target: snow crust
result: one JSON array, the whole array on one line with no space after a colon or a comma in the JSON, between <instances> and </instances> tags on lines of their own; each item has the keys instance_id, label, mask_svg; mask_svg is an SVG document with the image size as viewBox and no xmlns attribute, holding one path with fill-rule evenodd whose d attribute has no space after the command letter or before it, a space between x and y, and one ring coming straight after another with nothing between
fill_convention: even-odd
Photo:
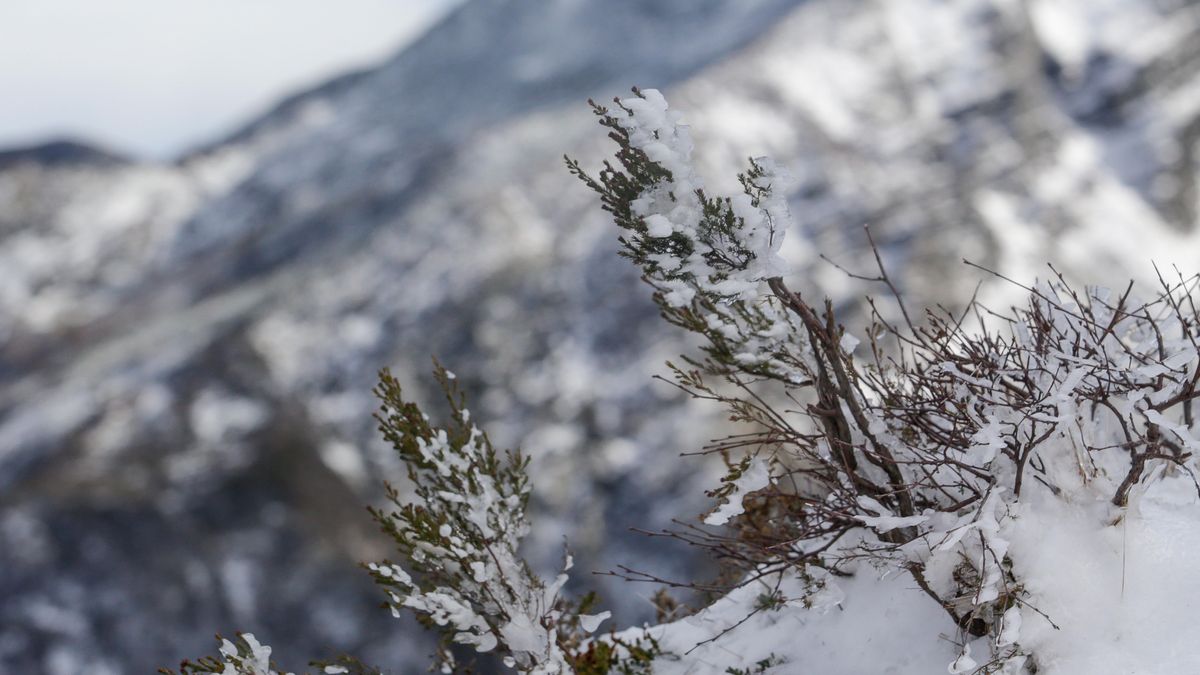
<instances>
[{"instance_id":1,"label":"snow crust","mask_svg":"<svg viewBox=\"0 0 1200 675\"><path fill-rule=\"evenodd\" d=\"M669 653L654 663L655 675L701 675L726 673L728 668L749 668L772 655L783 661L778 667L769 669L769 673L819 673L823 675L925 675L944 672L958 651L949 639L957 631L944 612L927 598L905 574L882 575L865 565L848 578L824 579L828 586L811 599L811 608L795 600L778 609L754 612L759 596L779 591L785 597L802 597L806 586L793 577L779 585L754 582L741 587L694 616L645 630ZM618 634L626 639L638 636L639 628Z\"/></svg>"},{"instance_id":2,"label":"snow crust","mask_svg":"<svg viewBox=\"0 0 1200 675\"><path fill-rule=\"evenodd\" d=\"M1120 511L1101 501L1070 502L1048 497L1019 506L1009 538L1015 574L1021 579L1032 598L1030 605L1020 607L1019 644L1036 654L1045 672L1061 675L1184 673L1200 672L1200 651L1196 645L1196 612L1200 604L1200 578L1195 571L1200 552L1200 504L1193 488L1184 480L1139 491L1127 509Z\"/></svg>"},{"instance_id":3,"label":"snow crust","mask_svg":"<svg viewBox=\"0 0 1200 675\"><path fill-rule=\"evenodd\" d=\"M1200 597L1200 576L1195 575L1195 561L1200 555L1200 504L1193 487L1181 480L1151 494L1140 494L1125 511L1104 500L1067 501L1046 493L1018 505L1005 521L1004 534L1010 544L1007 553L1029 599L1006 611L998 643L1036 654L1040 672L1055 675L1094 675L1101 672L1140 675L1200 672L1200 652L1194 642L1195 614ZM748 583L692 617L646 630L671 654L655 662L655 673L677 674L724 673L728 667L746 668L772 655L783 660L780 667L767 672L811 672L831 675L975 673L986 663L988 646L980 641L956 647L960 633L947 616L904 572L881 573L864 564L849 578L824 578L827 587L809 598L810 607L795 601L773 610L755 611L761 595L781 591L785 597L802 597L806 587L793 577L780 584ZM637 628L619 634L628 639L640 634Z\"/></svg>"}]
</instances>

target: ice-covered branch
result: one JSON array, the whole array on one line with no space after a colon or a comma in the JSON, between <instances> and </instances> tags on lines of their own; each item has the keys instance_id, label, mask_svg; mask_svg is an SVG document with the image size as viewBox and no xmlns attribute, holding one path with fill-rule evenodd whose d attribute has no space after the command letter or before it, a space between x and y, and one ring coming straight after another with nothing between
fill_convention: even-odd
<instances>
[{"instance_id":1,"label":"ice-covered branch","mask_svg":"<svg viewBox=\"0 0 1200 675\"><path fill-rule=\"evenodd\" d=\"M405 564L373 563L368 566L375 580L386 590L394 614L411 609L445 631L451 641L472 647L479 652L500 651L504 663L525 673L544 675L573 672L564 645L578 644L580 636L563 632L590 633L608 613L592 616L573 614L560 594L572 562L567 554L563 572L547 583L533 573L518 552L522 540L530 530L526 512L530 489L526 472L527 462L519 453L497 453L484 433L472 422L451 374L438 366L437 373L451 407L452 421L446 428L435 427L414 403L404 400L399 384L386 370L376 391L383 404L378 417L384 437L393 445L406 465L415 496L408 499L389 486L390 510L373 510L373 514L396 544ZM450 653L444 650L445 667L452 667Z\"/></svg>"}]
</instances>

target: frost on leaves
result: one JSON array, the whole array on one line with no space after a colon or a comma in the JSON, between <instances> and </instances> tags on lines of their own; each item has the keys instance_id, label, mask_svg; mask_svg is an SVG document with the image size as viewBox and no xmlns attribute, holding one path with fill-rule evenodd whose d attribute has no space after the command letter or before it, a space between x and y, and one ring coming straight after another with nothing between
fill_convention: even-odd
<instances>
[{"instance_id":1,"label":"frost on leaves","mask_svg":"<svg viewBox=\"0 0 1200 675\"><path fill-rule=\"evenodd\" d=\"M458 670L450 645L465 645L478 652L495 653L502 664L529 675L550 675L583 672L605 673L618 664L637 662L638 655L616 643L600 643L589 638L610 613L589 614L594 595L574 604L560 595L572 563L568 553L561 573L549 583L532 572L517 550L530 528L526 513L530 490L526 459L518 452L498 452L471 419L452 374L437 365L435 373L450 406L450 423L437 427L417 405L404 399L399 383L388 371L382 372L376 392L382 403L377 416L384 439L394 446L407 470L409 485L404 493L388 484L386 495L391 508L371 508L371 513L397 547L398 561L371 562L365 566L386 595L393 615L412 610L424 624L442 633L438 666L447 673ZM219 658L208 657L181 665L181 675L279 675L269 661L271 651L247 633L235 642L223 641ZM347 657L335 661L314 663L324 674L378 675L378 671Z\"/></svg>"},{"instance_id":2,"label":"frost on leaves","mask_svg":"<svg viewBox=\"0 0 1200 675\"><path fill-rule=\"evenodd\" d=\"M218 637L219 647L217 657L203 657L195 661L184 661L178 670L179 675L200 675L204 674L227 675L294 675L281 671L271 659L272 648L259 642L252 633L241 633L231 640ZM352 657L343 657L334 661L313 663L319 668L318 672L330 675L381 675L379 670L365 666ZM175 670L159 669L165 675L175 675Z\"/></svg>"},{"instance_id":3,"label":"frost on leaves","mask_svg":"<svg viewBox=\"0 0 1200 675\"><path fill-rule=\"evenodd\" d=\"M1200 394L1200 322L1193 295L1196 279L1161 280L1159 293L1147 302L1099 289L1077 291L1059 276L1030 289L1027 305L1004 316L972 304L964 314L929 312L914 323L876 253L877 282L898 303L904 320L899 326L875 314L864 348L838 324L829 300L816 305L787 287L777 252L788 225L784 174L766 159L754 159L741 179L743 194L728 199L707 194L692 167L689 131L656 90L634 91L634 95L594 109L617 146L616 159L593 177L568 158L569 169L600 195L603 205L623 231L623 253L641 268L666 319L705 337L704 357L673 368L678 385L695 396L725 403L735 420L753 424L753 431L717 441L708 449L725 454L731 472L714 495L725 500L704 522L735 525L735 535L676 534L742 566L745 583L774 575L805 575L812 569L849 574L868 562L880 570L902 570L960 626L962 649L950 672L1017 672L1031 662L1021 643L1023 626L1032 618L1052 623L1014 569L1039 552L1012 549L1023 527L1036 527L1058 504L1097 505L1096 532L1120 521L1134 491L1179 485L1198 493L1193 453L1200 444L1191 404Z\"/></svg>"},{"instance_id":4,"label":"frost on leaves","mask_svg":"<svg viewBox=\"0 0 1200 675\"><path fill-rule=\"evenodd\" d=\"M440 366L435 370L452 412L449 425L437 428L415 404L404 400L398 381L384 370L376 392L383 404L377 416L385 439L394 446L407 468L414 496L407 498L389 485L390 509L372 509L373 515L396 544L402 563L371 563L368 567L376 582L385 589L394 615L406 609L444 632L443 667L447 672L454 667L447 643L467 645L479 652L498 651L505 664L522 672L543 675L572 672L573 653L608 614L586 615L559 596L572 562L567 554L562 573L549 583L537 577L518 553L520 543L530 529L526 513L530 489L526 468L528 461L517 452L496 452L485 434L473 423L453 379Z\"/></svg>"},{"instance_id":5,"label":"frost on leaves","mask_svg":"<svg viewBox=\"0 0 1200 675\"><path fill-rule=\"evenodd\" d=\"M763 281L780 276L786 269L778 253L791 220L784 197L792 180L768 158L751 159L749 170L739 177L745 191L733 198L712 197L705 192L701 180L692 167L692 140L678 113L670 110L659 91L649 90L616 102L612 109L593 104L593 108L618 145L618 167L606 163L598 178L591 177L574 160L566 159L570 170L601 195L603 206L624 230L622 254L641 266L668 321L707 336L710 370L724 374L732 368L788 381L799 377L797 341L791 339L795 327L779 301L761 293Z\"/></svg>"}]
</instances>

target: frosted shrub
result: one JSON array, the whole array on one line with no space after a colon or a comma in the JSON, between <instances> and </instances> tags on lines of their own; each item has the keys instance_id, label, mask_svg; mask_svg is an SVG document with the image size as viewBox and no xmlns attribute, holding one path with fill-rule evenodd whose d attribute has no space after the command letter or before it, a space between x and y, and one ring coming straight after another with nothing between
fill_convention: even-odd
<instances>
[{"instance_id":1,"label":"frosted shrub","mask_svg":"<svg viewBox=\"0 0 1200 675\"><path fill-rule=\"evenodd\" d=\"M438 365L434 371L450 409L449 424L437 427L417 405L405 400L398 381L385 369L375 392L382 403L377 416L383 437L392 444L407 469L410 491L404 493L388 484L386 496L391 508L370 508L371 514L395 544L400 561L371 562L364 566L384 592L393 615L412 610L425 625L441 632L442 640L435 664L446 674L458 670L451 646L460 644L480 653L495 653L505 667L531 675L550 675L580 672L644 672L638 668L658 654L652 639L593 641L588 637L609 617L609 612L586 614L596 597L590 595L575 604L560 595L573 562L567 553L562 572L550 583L533 574L518 550L530 527L526 513L530 490L526 459L518 452L498 452L473 421L451 373ZM220 673L224 675L281 675L270 661L271 650L247 633L233 642L223 639L219 656L181 664L180 674ZM346 656L337 661L313 663L324 673L376 674L380 672Z\"/></svg>"},{"instance_id":2,"label":"frosted shrub","mask_svg":"<svg viewBox=\"0 0 1200 675\"><path fill-rule=\"evenodd\" d=\"M504 666L522 673L763 672L790 663L807 619L844 603L841 585L851 578L905 576L917 599L958 632L904 648L929 652L948 636L956 645L948 673L1199 672L1200 656L1186 639L1200 587L1193 570L1200 544L1194 401L1199 395L1200 318L1193 300L1194 279L1161 280L1149 301L1135 300L1132 283L1122 292L1074 288L1058 275L1027 290L1025 306L1000 315L972 302L960 315L941 310L911 316L876 252L876 271L861 280L878 285L897 306L895 322L875 309L861 340L844 330L828 300L814 302L789 288L779 250L789 226L787 174L766 158L752 159L733 198L710 195L693 169L689 132L658 91L634 91L634 95L593 109L617 146L616 158L594 177L569 158L567 167L595 191L622 231L622 254L640 267L666 320L703 337L702 353L671 366L678 386L695 396L723 403L747 431L715 441L706 450L723 455L729 473L709 494L717 501L700 525L672 535L703 547L738 571L738 580L710 610L732 620L666 655L657 638L695 634L705 617L611 635L593 635L607 613L591 614L592 597L573 604L561 595L572 559L551 582L533 573L518 552L530 527L526 512L531 487L521 453L496 451L472 419L450 373L436 368L451 411L447 425L437 427L385 370L378 387L380 428L408 469L409 490L387 489L388 507L371 512L396 546L397 558L366 565L394 614L411 611L443 636L438 664L445 673L458 670L450 647L497 655ZM760 626L790 625L773 650L729 666L690 656L690 649L726 638L759 613L772 616ZM275 675L269 649L249 635L221 643L220 656L183 664L183 674ZM840 649L860 649L861 631L892 632L909 617L899 615L839 632ZM317 665L326 673L378 673L345 657ZM777 621L791 611L798 623ZM734 641L722 653L742 651Z\"/></svg>"},{"instance_id":3,"label":"frosted shrub","mask_svg":"<svg viewBox=\"0 0 1200 675\"><path fill-rule=\"evenodd\" d=\"M384 404L378 416L384 437L396 448L407 467L416 498L408 501L389 485L388 498L395 508L371 512L396 543L404 564L385 562L368 566L376 582L386 590L394 615L411 608L428 623L445 628L445 640L473 647L478 652L500 651L505 664L528 674L570 673L570 654L609 614L583 615L559 596L573 562L568 553L562 573L549 584L532 573L517 551L529 528L526 511L529 494L527 462L519 453L498 453L472 421L451 375L440 367L436 371L451 408L451 422L446 428L436 428L415 404L404 401L398 382L385 370L377 394ZM442 649L444 671L453 669L453 659L448 649Z\"/></svg>"},{"instance_id":4,"label":"frosted shrub","mask_svg":"<svg viewBox=\"0 0 1200 675\"><path fill-rule=\"evenodd\" d=\"M293 675L278 670L276 665L271 661L272 648L260 643L252 633L239 634L233 641L217 636L220 644L218 657L204 657L195 662L185 661L180 668L181 675L217 674L222 675ZM349 673L349 669L332 666L326 671L333 673ZM160 672L168 674L173 672L162 668Z\"/></svg>"},{"instance_id":5,"label":"frosted shrub","mask_svg":"<svg viewBox=\"0 0 1200 675\"><path fill-rule=\"evenodd\" d=\"M1192 400L1199 396L1197 359L1200 324L1190 293L1194 280L1161 281L1161 292L1147 303L1134 300L1131 285L1121 294L1093 288L1079 293L1059 277L1030 289L1027 305L1002 318L977 305L961 315L927 311L918 325L909 316L878 255L875 281L900 304L901 325L887 322L876 311L864 346L837 322L828 300L816 305L787 287L777 252L791 222L784 200L787 178L766 159L753 159L741 182L745 193L731 198L711 197L693 172L688 130L657 91L635 91L635 96L593 108L617 145L617 165L607 163L595 179L569 159L568 167L595 191L624 233L623 253L641 267L667 320L705 337L704 356L674 369L678 385L696 396L722 402L754 431L716 442L710 450L725 453L732 470L713 495L724 501L704 522L719 525L748 508L736 541L721 535L678 534L744 566L747 582L777 575L823 578L860 569L862 562L907 573L959 626L962 651L949 672L1018 671L1029 662L1020 627L1031 619L1058 629L1014 567L1010 538L1026 539L1064 505L1082 508L1098 531L1121 524L1134 491L1196 494ZM823 593L823 584L802 586Z\"/></svg>"}]
</instances>

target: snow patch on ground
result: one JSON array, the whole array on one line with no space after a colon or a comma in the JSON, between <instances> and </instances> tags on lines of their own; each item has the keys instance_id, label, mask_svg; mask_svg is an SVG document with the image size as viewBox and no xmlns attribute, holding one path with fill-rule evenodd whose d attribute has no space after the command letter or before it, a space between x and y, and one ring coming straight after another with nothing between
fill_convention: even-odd
<instances>
[{"instance_id":1,"label":"snow patch on ground","mask_svg":"<svg viewBox=\"0 0 1200 675\"><path fill-rule=\"evenodd\" d=\"M815 597L812 610L795 601L777 610L762 610L745 619L754 609L760 596L772 594L775 585L749 583L694 616L648 630L668 654L654 663L655 672L664 675L696 675L726 673L728 668L752 668L757 662L774 656L784 663L768 672L818 673L822 675L921 675L946 672L947 666L959 652L954 640L957 630L944 611L918 589L908 574L894 574L881 579L873 568L864 566L849 578L832 579ZM800 580L790 579L778 589L787 597L802 597L804 588ZM624 636L633 639L639 631L627 631Z\"/></svg>"},{"instance_id":2,"label":"snow patch on ground","mask_svg":"<svg viewBox=\"0 0 1200 675\"><path fill-rule=\"evenodd\" d=\"M1036 655L1043 672L1061 675L1180 673L1200 672L1200 652L1195 643L1195 615L1200 606L1200 577L1194 572L1200 552L1200 504L1186 479L1153 485L1149 493L1122 512L1106 502L1070 503L1051 497L1020 507L1011 538L1015 574L1022 580L1036 610L1023 608L1019 645Z\"/></svg>"}]
</instances>

